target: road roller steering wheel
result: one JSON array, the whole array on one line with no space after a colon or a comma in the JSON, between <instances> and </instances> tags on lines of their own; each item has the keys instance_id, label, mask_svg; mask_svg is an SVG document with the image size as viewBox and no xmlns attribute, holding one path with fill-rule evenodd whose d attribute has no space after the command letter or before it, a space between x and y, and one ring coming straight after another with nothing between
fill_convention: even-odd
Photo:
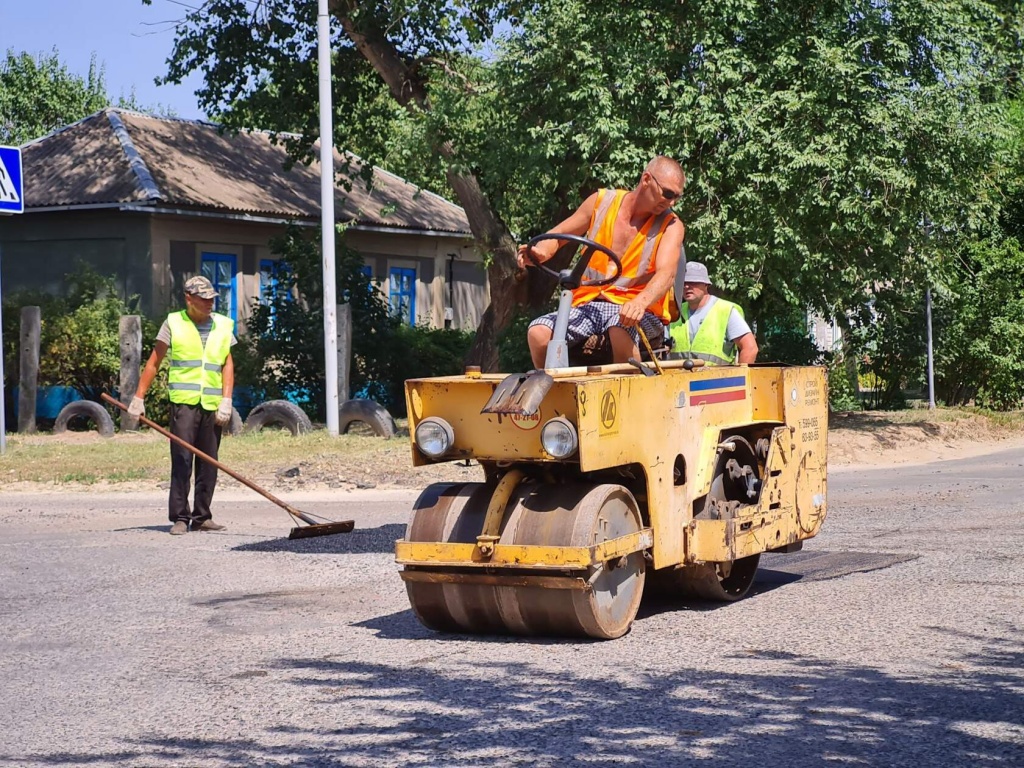
<instances>
[{"instance_id":1,"label":"road roller steering wheel","mask_svg":"<svg viewBox=\"0 0 1024 768\"><path fill-rule=\"evenodd\" d=\"M614 274L601 280L585 282L587 286L600 287L614 283L622 274L622 266L620 258L609 248L585 237L573 234L553 233L545 233L532 238L527 244L525 255L535 266L558 280L560 286L571 289L581 286L583 276L595 251L603 252L613 262L615 269ZM571 242L584 249L576 261L572 269L558 271L547 266L536 260L532 253L533 245L545 240L555 240Z\"/></svg>"}]
</instances>

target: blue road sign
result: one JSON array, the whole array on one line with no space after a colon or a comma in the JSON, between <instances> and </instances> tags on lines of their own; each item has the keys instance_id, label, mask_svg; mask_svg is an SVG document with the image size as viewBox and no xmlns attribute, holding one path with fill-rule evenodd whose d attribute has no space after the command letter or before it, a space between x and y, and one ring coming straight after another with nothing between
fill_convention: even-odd
<instances>
[{"instance_id":1,"label":"blue road sign","mask_svg":"<svg viewBox=\"0 0 1024 768\"><path fill-rule=\"evenodd\" d=\"M0 146L0 214L23 213L24 205L22 165L20 148Z\"/></svg>"}]
</instances>

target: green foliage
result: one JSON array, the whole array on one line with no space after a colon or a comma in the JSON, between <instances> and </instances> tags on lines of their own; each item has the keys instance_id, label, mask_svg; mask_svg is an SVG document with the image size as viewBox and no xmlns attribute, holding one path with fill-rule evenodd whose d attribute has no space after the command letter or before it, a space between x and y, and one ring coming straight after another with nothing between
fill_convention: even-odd
<instances>
[{"instance_id":1,"label":"green foliage","mask_svg":"<svg viewBox=\"0 0 1024 768\"><path fill-rule=\"evenodd\" d=\"M239 378L239 385L255 385L260 391L260 399L290 398L308 411L314 419L324 420L325 389L324 378L324 327L321 253L318 239L293 226L271 243L271 251L283 261L278 292L268 304L255 306L249 322L248 348L242 354L244 363ZM340 236L336 246L336 287L339 300L347 298L352 308L353 337L351 388L356 392L374 380L382 380L382 371L372 353L382 346L379 342L381 335L389 335L397 321L390 317L382 296L371 288L362 272L362 256L346 247ZM246 380L250 372L257 372L255 381Z\"/></svg>"},{"instance_id":2,"label":"green foliage","mask_svg":"<svg viewBox=\"0 0 1024 768\"><path fill-rule=\"evenodd\" d=\"M4 364L5 386L12 387L19 381L19 349L21 308L39 305L41 314L39 386L71 386L84 397L98 401L100 392L117 393L120 374L120 351L119 326L121 315L137 314L138 297L121 298L115 279L100 275L86 264L78 264L75 271L66 276L67 292L63 297L24 291L5 298L3 312ZM143 340L154 338L158 329L151 320L142 318ZM147 399L147 413L159 415L159 408L149 411L149 402L157 402L160 392L158 384L156 395ZM166 400L166 373L163 382L163 399Z\"/></svg>"},{"instance_id":3,"label":"green foliage","mask_svg":"<svg viewBox=\"0 0 1024 768\"><path fill-rule=\"evenodd\" d=\"M906 407L905 391L919 391L925 387L924 374L926 363L926 334L925 299L923 286L907 282L889 284L877 287L870 301L863 308L851 332L851 346L867 361L860 371L871 373L875 386L865 393L867 397L866 406L872 409L890 409Z\"/></svg>"},{"instance_id":4,"label":"green foliage","mask_svg":"<svg viewBox=\"0 0 1024 768\"><path fill-rule=\"evenodd\" d=\"M529 324L533 318L530 314L520 311L515 314L512 320L499 335L498 347L500 366L500 371L513 372L528 371L534 367L526 339Z\"/></svg>"},{"instance_id":5,"label":"green foliage","mask_svg":"<svg viewBox=\"0 0 1024 768\"><path fill-rule=\"evenodd\" d=\"M827 374L830 411L843 412L855 410L861 410L862 406L850 378L845 359L842 355L835 355L828 361Z\"/></svg>"},{"instance_id":6,"label":"green foliage","mask_svg":"<svg viewBox=\"0 0 1024 768\"><path fill-rule=\"evenodd\" d=\"M690 257L731 267L721 287L735 296L814 309L829 317L858 311L875 283L921 281L941 272L947 244L993 221L999 197L996 151L1005 129L1003 97L1021 63L1019 4L1003 0L889 3L794 3L577 0L461 3L391 1L331 5L342 31L334 41L335 142L444 195L453 174L471 174L486 197L452 186L482 232L493 222L505 222L521 236L549 228L599 185L632 186L649 157L661 152L680 158L691 179L678 211L689 224ZM318 131L315 88L314 5L296 0L210 0L180 23L167 81L179 82L191 71L202 71L201 105L232 128L255 127L300 133L290 147L296 157L308 157ZM481 248L493 247L491 234L481 237ZM373 66L363 55L376 50ZM509 301L502 289L494 301Z\"/></svg>"},{"instance_id":7,"label":"green foliage","mask_svg":"<svg viewBox=\"0 0 1024 768\"><path fill-rule=\"evenodd\" d=\"M386 390L383 402L387 403L392 415L405 416L404 383L407 379L459 374L463 372L463 361L473 341L474 333L455 329L435 329L418 326L403 325L396 326L391 344L392 352L389 377L384 383Z\"/></svg>"},{"instance_id":8,"label":"green foliage","mask_svg":"<svg viewBox=\"0 0 1024 768\"><path fill-rule=\"evenodd\" d=\"M325 403L322 284L322 272L319 239L291 226L284 235L272 242L272 251L284 261L280 290L267 305L256 306L249 322L249 335L240 342L234 355L238 385L257 388L258 399L289 398L305 409L314 419L325 420ZM391 410L393 415L403 415L405 408L403 381L408 378L458 373L473 335L465 332L405 326L391 314L384 296L362 273L363 257L345 245L342 234L336 245L336 283L339 299L346 299L352 311L352 357L350 387L352 395L362 392Z\"/></svg>"},{"instance_id":9,"label":"green foliage","mask_svg":"<svg viewBox=\"0 0 1024 768\"><path fill-rule=\"evenodd\" d=\"M1024 395L1024 347L1020 344L1024 334L1024 249L1016 239L991 239L969 245L964 252L949 292L936 297L937 340L935 361L937 390L941 399L949 405L965 404L973 400L978 405L996 410L1020 409Z\"/></svg>"},{"instance_id":10,"label":"green foliage","mask_svg":"<svg viewBox=\"0 0 1024 768\"><path fill-rule=\"evenodd\" d=\"M756 324L759 350L758 362L775 362L793 365L820 365L824 359L824 353L818 349L808 331L807 313L796 307L777 307L772 311L763 313L761 318Z\"/></svg>"},{"instance_id":11,"label":"green foliage","mask_svg":"<svg viewBox=\"0 0 1024 768\"><path fill-rule=\"evenodd\" d=\"M8 49L4 60L0 67L0 145L17 145L46 134L56 129L106 107L109 103L104 82L104 72L93 55L87 76L83 78L70 72L60 61L56 48L49 54L33 55Z\"/></svg>"}]
</instances>

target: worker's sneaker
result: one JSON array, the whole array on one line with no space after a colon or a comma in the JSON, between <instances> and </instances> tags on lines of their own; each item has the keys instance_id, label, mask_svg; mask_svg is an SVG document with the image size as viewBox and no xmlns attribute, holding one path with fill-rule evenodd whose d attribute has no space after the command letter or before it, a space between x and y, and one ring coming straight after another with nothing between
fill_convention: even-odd
<instances>
[{"instance_id":1,"label":"worker's sneaker","mask_svg":"<svg viewBox=\"0 0 1024 768\"><path fill-rule=\"evenodd\" d=\"M170 535L183 535L187 533L188 529L187 523L179 520L175 522L172 526L170 530Z\"/></svg>"},{"instance_id":2,"label":"worker's sneaker","mask_svg":"<svg viewBox=\"0 0 1024 768\"><path fill-rule=\"evenodd\" d=\"M206 532L215 531L222 531L227 527L217 523L211 519L205 521L201 524L193 528L194 531L202 531Z\"/></svg>"}]
</instances>

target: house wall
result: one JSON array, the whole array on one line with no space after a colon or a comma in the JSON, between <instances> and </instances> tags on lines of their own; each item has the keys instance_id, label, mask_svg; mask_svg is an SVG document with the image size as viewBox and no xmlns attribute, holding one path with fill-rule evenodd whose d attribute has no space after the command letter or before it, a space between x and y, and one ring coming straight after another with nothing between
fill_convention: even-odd
<instances>
[{"instance_id":1,"label":"house wall","mask_svg":"<svg viewBox=\"0 0 1024 768\"><path fill-rule=\"evenodd\" d=\"M140 311L151 314L153 298L149 266L151 259L149 216L104 209L28 213L0 218L0 284L6 297L23 290L36 290L63 296L67 289L66 275L74 271L78 260L90 265L100 274L114 277L124 299L137 294L140 298Z\"/></svg>"},{"instance_id":2,"label":"house wall","mask_svg":"<svg viewBox=\"0 0 1024 768\"><path fill-rule=\"evenodd\" d=\"M387 298L391 292L390 275L392 267L410 267L416 269L416 323L433 327L445 327L446 308L451 308L451 327L467 330L475 329L489 302L489 294L483 262L470 241L461 237L424 235L349 229L345 236L347 245L363 255L365 263L371 267L373 278ZM455 290L449 290L449 261L454 266Z\"/></svg>"},{"instance_id":3,"label":"house wall","mask_svg":"<svg viewBox=\"0 0 1024 768\"><path fill-rule=\"evenodd\" d=\"M284 225L217 218L93 209L89 210L34 213L0 218L0 284L5 295L28 288L61 295L66 289L64 275L72 271L77 258L91 265L101 274L115 276L125 296L140 295L140 311L155 319L183 305L183 283L198 272L204 252L233 257L237 321L241 333L259 295L259 261L273 258L268 241L284 231ZM416 273L415 306L417 324L439 327L449 326L466 330L475 329L490 299L482 260L466 238L388 231L352 229L347 230L345 243L362 254L385 298L389 297L391 268L413 268Z\"/></svg>"},{"instance_id":4,"label":"house wall","mask_svg":"<svg viewBox=\"0 0 1024 768\"><path fill-rule=\"evenodd\" d=\"M240 332L244 331L246 321L259 297L259 260L271 258L269 240L284 231L284 225L279 225L225 219L164 215L153 217L151 224L153 251L152 282L156 305L164 312L183 307L183 283L190 277L199 274L203 254L216 254L234 257L235 309Z\"/></svg>"}]
</instances>

